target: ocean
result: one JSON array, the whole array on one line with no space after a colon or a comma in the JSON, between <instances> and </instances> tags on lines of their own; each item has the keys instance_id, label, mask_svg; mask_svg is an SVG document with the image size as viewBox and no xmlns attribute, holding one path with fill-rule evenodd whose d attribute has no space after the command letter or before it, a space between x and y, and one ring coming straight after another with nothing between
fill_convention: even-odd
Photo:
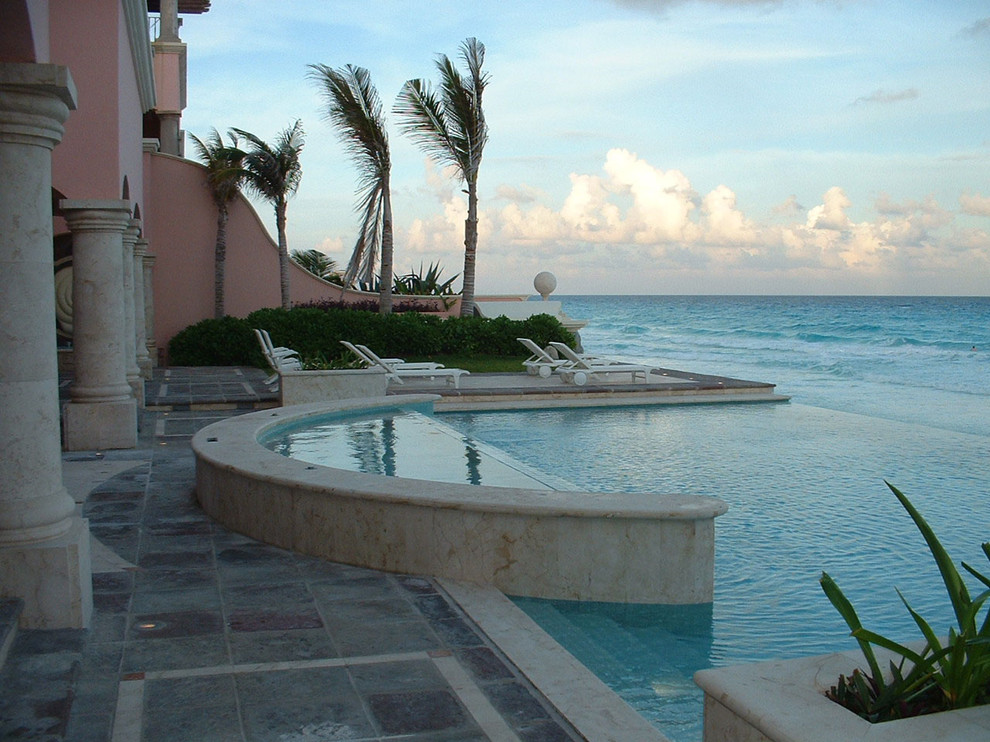
<instances>
[{"instance_id":1,"label":"ocean","mask_svg":"<svg viewBox=\"0 0 990 742\"><path fill-rule=\"evenodd\" d=\"M719 496L731 507L716 523L716 591L711 605L672 608L624 606L517 599L519 606L675 742L698 742L701 734L701 695L690 679L694 671L707 667L832 652L854 647L848 631L817 585L822 570L828 571L851 598L866 626L904 642L919 635L895 588L941 632L950 626L953 617L939 575L919 534L884 484L886 479L904 491L927 518L955 560L989 571L979 544L990 540L990 298L880 297L560 296L566 314L589 323L580 333L586 352L654 363L667 368L774 383L789 403L443 414L444 422L533 466L592 491L673 492Z\"/></svg>"}]
</instances>

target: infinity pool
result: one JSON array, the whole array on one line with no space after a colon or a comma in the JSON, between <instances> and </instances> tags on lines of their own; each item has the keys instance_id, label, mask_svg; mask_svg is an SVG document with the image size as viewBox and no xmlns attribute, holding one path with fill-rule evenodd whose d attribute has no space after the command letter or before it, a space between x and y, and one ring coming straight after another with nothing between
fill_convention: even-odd
<instances>
[{"instance_id":1,"label":"infinity pool","mask_svg":"<svg viewBox=\"0 0 990 742\"><path fill-rule=\"evenodd\" d=\"M906 641L918 634L894 590L895 585L937 629L946 630L952 618L937 571L919 534L882 482L885 478L902 488L927 517L954 559L986 564L978 545L990 537L989 466L986 437L793 404L781 405L729 405L569 409L518 412L446 413L432 418L427 409L335 417L312 429L288 430L289 435L262 441L274 451L310 462L378 474L501 486L712 495L727 501L731 509L717 520L715 601L692 606L639 606L517 598L516 602L551 635L669 737L679 742L701 740L702 696L690 677L701 668L851 649L845 626L817 586L822 569L829 571L853 601L867 626Z\"/></svg>"},{"instance_id":2,"label":"infinity pool","mask_svg":"<svg viewBox=\"0 0 990 742\"><path fill-rule=\"evenodd\" d=\"M920 535L883 482L885 478L903 490L928 519L955 561L987 566L979 544L990 539L990 461L987 437L789 403L782 405L724 405L442 414L443 421L470 437L496 446L520 460L571 480L588 491L671 492L717 496L729 503L729 511L716 520L715 600L709 606L651 607L520 599L515 602L574 655L674 741L700 741L703 697L690 678L697 669L778 658L814 655L855 648L845 625L822 593L817 582L823 569L832 575L855 604L865 625L902 640L919 638L918 631L894 590L895 586L942 633L954 620L937 570Z\"/></svg>"},{"instance_id":3,"label":"infinity pool","mask_svg":"<svg viewBox=\"0 0 990 742\"><path fill-rule=\"evenodd\" d=\"M261 444L274 452L309 463L370 474L466 484L535 489L575 489L574 485L515 459L503 451L461 433L433 417L429 406L417 408L403 407L371 412L335 413L277 428L260 440Z\"/></svg>"}]
</instances>

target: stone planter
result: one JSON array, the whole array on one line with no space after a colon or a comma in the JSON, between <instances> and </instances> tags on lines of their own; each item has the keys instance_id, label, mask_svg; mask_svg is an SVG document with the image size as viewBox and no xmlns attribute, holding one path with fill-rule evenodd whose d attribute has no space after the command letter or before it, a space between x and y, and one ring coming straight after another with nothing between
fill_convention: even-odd
<instances>
[{"instance_id":1,"label":"stone planter","mask_svg":"<svg viewBox=\"0 0 990 742\"><path fill-rule=\"evenodd\" d=\"M870 723L825 697L824 692L835 684L840 674L848 675L855 667L866 666L862 655L856 650L830 655L703 670L694 675L695 682L705 691L704 742L855 742L971 742L990 739L990 705L876 724ZM887 660L882 652L877 651L881 666L886 666Z\"/></svg>"},{"instance_id":2,"label":"stone planter","mask_svg":"<svg viewBox=\"0 0 990 742\"><path fill-rule=\"evenodd\" d=\"M322 370L284 371L280 373L280 387L283 406L344 399L384 397L386 392L387 378L383 369L343 369L341 370Z\"/></svg>"}]
</instances>

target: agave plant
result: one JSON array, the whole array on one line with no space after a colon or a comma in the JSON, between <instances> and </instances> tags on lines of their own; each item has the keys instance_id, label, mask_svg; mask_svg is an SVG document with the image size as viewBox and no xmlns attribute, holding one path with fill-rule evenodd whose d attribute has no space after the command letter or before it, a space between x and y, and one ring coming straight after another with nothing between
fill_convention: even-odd
<instances>
[{"instance_id":1,"label":"agave plant","mask_svg":"<svg viewBox=\"0 0 990 742\"><path fill-rule=\"evenodd\" d=\"M453 294L451 286L458 276L456 274L449 279L442 281L443 266L439 263L431 263L425 272L421 263L418 273L413 269L407 274L395 277L394 293L409 295L426 295L441 296Z\"/></svg>"},{"instance_id":2,"label":"agave plant","mask_svg":"<svg viewBox=\"0 0 990 742\"><path fill-rule=\"evenodd\" d=\"M964 708L990 702L990 608L980 621L980 611L990 597L990 589L985 590L973 598L955 565L930 526L902 492L888 482L888 486L908 513L923 536L937 564L959 626L950 627L944 641L924 618L916 612L898 589L898 594L924 637L923 647L918 651L863 627L852 605L831 577L823 572L820 583L827 597L847 623L869 666L869 677L857 670L848 678L842 677L828 696L872 721L882 721L917 714ZM888 675L882 672L873 646L892 651L901 661L897 664L891 661ZM990 579L963 561L963 568L989 589ZM981 544L984 553L990 561L990 542Z\"/></svg>"}]
</instances>

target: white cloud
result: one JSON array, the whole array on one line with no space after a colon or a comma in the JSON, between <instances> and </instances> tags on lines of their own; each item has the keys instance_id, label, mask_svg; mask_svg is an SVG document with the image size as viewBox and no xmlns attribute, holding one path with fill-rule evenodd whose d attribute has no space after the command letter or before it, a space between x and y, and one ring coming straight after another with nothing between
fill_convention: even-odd
<instances>
[{"instance_id":1,"label":"white cloud","mask_svg":"<svg viewBox=\"0 0 990 742\"><path fill-rule=\"evenodd\" d=\"M907 100L917 99L919 95L918 89L913 88L890 92L879 89L867 96L863 96L856 99L853 104L853 106L875 104L888 105Z\"/></svg>"},{"instance_id":2,"label":"white cloud","mask_svg":"<svg viewBox=\"0 0 990 742\"><path fill-rule=\"evenodd\" d=\"M845 210L852 204L840 187L836 186L829 189L824 195L822 204L814 207L808 212L807 225L809 229L832 230L840 231L849 227L850 223Z\"/></svg>"},{"instance_id":3,"label":"white cloud","mask_svg":"<svg viewBox=\"0 0 990 742\"><path fill-rule=\"evenodd\" d=\"M983 196L979 194L962 194L959 199L961 207L964 213L977 216L990 216L990 196Z\"/></svg>"},{"instance_id":4,"label":"white cloud","mask_svg":"<svg viewBox=\"0 0 990 742\"><path fill-rule=\"evenodd\" d=\"M680 289L684 281L720 280L719 287L731 286L731 275L744 273L749 285L760 285L760 274L776 288L786 281L804 291L817 284L835 291L845 280L850 287L884 287L910 281L910 275L962 270L976 272L990 270L990 244L984 231L956 227L954 213L941 207L933 196L896 202L884 192L874 202L874 217L860 222L849 218L856 206L841 186L832 186L822 195L820 203L805 212L792 195L774 209L769 221L760 222L741 210L735 191L723 183L701 197L683 171L659 169L626 149L608 151L600 173L571 173L569 193L555 207L544 194L522 187L499 187L495 200L481 203L478 278L482 291L527 291L529 278L540 270L552 270L576 292L655 290L663 280L668 291ZM447 179L433 178L428 191L440 208L431 216L414 220L408 229L397 232L397 261L439 260L454 273L461 267L466 201ZM966 210L990 209L990 197L964 196L960 200Z\"/></svg>"}]
</instances>

